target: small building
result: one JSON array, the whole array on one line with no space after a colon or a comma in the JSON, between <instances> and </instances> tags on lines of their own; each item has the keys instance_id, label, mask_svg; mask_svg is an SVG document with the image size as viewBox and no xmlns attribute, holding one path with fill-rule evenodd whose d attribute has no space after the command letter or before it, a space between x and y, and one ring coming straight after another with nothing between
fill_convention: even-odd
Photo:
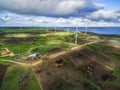
<instances>
[{"instance_id":1,"label":"small building","mask_svg":"<svg viewBox=\"0 0 120 90\"><path fill-rule=\"evenodd\" d=\"M33 60L40 59L41 58L41 54L39 53L33 53L35 54L28 55L26 58L26 60Z\"/></svg>"}]
</instances>

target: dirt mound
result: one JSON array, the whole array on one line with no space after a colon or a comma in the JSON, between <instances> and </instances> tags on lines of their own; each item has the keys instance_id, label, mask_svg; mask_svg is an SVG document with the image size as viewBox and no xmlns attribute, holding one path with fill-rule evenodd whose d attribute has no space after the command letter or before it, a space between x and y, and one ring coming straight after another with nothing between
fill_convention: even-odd
<instances>
[{"instance_id":1,"label":"dirt mound","mask_svg":"<svg viewBox=\"0 0 120 90\"><path fill-rule=\"evenodd\" d=\"M47 51L48 54L52 54L50 53L54 54L62 51L64 50L60 48L54 48L52 49Z\"/></svg>"},{"instance_id":2,"label":"dirt mound","mask_svg":"<svg viewBox=\"0 0 120 90\"><path fill-rule=\"evenodd\" d=\"M17 44L27 42L32 42L36 41L32 38L10 38L4 41L6 44Z\"/></svg>"}]
</instances>

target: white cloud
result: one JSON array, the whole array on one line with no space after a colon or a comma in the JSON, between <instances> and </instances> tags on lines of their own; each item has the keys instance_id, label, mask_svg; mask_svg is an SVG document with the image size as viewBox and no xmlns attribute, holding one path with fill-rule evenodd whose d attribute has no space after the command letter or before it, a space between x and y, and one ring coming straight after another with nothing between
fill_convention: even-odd
<instances>
[{"instance_id":1,"label":"white cloud","mask_svg":"<svg viewBox=\"0 0 120 90\"><path fill-rule=\"evenodd\" d=\"M62 18L58 18L55 22L59 24L68 24L70 22L66 19Z\"/></svg>"},{"instance_id":2,"label":"white cloud","mask_svg":"<svg viewBox=\"0 0 120 90\"><path fill-rule=\"evenodd\" d=\"M91 15L87 16L87 17L93 20L104 20L108 21L115 22L119 21L120 17L120 11L110 11L100 10L96 12L93 12Z\"/></svg>"},{"instance_id":3,"label":"white cloud","mask_svg":"<svg viewBox=\"0 0 120 90\"><path fill-rule=\"evenodd\" d=\"M78 15L79 17L81 14L81 12L86 14L87 13L93 12L98 10L104 7L103 6L102 4L95 3L95 0L53 0L55 1L51 0L0 0L0 9L2 10L6 10L12 12L23 14L30 14L34 15L47 16L53 16L60 17L58 16L62 17L61 16L63 17L74 16Z\"/></svg>"},{"instance_id":4,"label":"white cloud","mask_svg":"<svg viewBox=\"0 0 120 90\"><path fill-rule=\"evenodd\" d=\"M77 17L63 18L54 18L50 17L36 16L22 15L11 13L0 13L0 25L3 26L60 26L58 27L67 26L77 26L75 25L82 26L120 26L120 23L114 22L110 22L103 20L98 21L94 21L88 18Z\"/></svg>"}]
</instances>

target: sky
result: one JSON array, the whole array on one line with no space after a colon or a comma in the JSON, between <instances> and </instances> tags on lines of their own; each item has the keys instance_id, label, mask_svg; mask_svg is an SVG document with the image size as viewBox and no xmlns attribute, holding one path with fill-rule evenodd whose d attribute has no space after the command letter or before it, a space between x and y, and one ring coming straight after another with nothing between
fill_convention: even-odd
<instances>
[{"instance_id":1,"label":"sky","mask_svg":"<svg viewBox=\"0 0 120 90\"><path fill-rule=\"evenodd\" d=\"M120 26L120 0L0 0L0 26L33 26L52 27L56 26L61 27L72 27L77 26L81 27L86 26L94 26L96 27L103 26L109 27L118 26L116 27Z\"/></svg>"}]
</instances>

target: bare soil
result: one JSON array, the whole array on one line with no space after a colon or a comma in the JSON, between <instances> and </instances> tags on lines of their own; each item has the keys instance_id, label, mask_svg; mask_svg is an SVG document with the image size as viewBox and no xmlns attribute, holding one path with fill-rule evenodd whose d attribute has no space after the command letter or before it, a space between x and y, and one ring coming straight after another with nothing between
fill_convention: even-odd
<instances>
[{"instance_id":1,"label":"bare soil","mask_svg":"<svg viewBox=\"0 0 120 90\"><path fill-rule=\"evenodd\" d=\"M81 52L83 54L87 57L95 61L104 65L105 67L107 64L111 64L111 68L113 68L113 69L117 67L119 63L118 60L116 60L106 55L97 53L96 51L86 48L84 49L82 49ZM102 49L102 48L101 47L101 49Z\"/></svg>"},{"instance_id":2,"label":"bare soil","mask_svg":"<svg viewBox=\"0 0 120 90\"><path fill-rule=\"evenodd\" d=\"M4 77L8 67L8 65L0 65L0 88L3 81Z\"/></svg>"},{"instance_id":3,"label":"bare soil","mask_svg":"<svg viewBox=\"0 0 120 90\"><path fill-rule=\"evenodd\" d=\"M107 87L102 88L105 90L120 90L120 86L111 86Z\"/></svg>"},{"instance_id":4,"label":"bare soil","mask_svg":"<svg viewBox=\"0 0 120 90\"><path fill-rule=\"evenodd\" d=\"M10 38L5 40L4 39L4 43L9 44L17 44L27 42L34 42L35 41L34 38Z\"/></svg>"},{"instance_id":5,"label":"bare soil","mask_svg":"<svg viewBox=\"0 0 120 90\"><path fill-rule=\"evenodd\" d=\"M103 85L105 81L109 78L113 71L107 68L103 65L102 66L101 61L98 61L104 59L100 57L98 57L100 56L95 53L93 53L88 49L81 49L83 50L73 52L69 55L67 55L67 58L72 61L76 68L79 70L91 80L101 86ZM105 60L109 60L108 58ZM92 58L95 60L90 59ZM106 58L105 56L104 58Z\"/></svg>"},{"instance_id":6,"label":"bare soil","mask_svg":"<svg viewBox=\"0 0 120 90\"><path fill-rule=\"evenodd\" d=\"M114 67L110 67L105 63L111 63L115 64L118 63L111 58L107 56L102 55L98 53L93 50L86 48L79 48L81 49L76 49L66 53L62 55L51 59L51 60L49 59L45 61L45 59L43 65L38 65L34 67L37 77L39 77L40 82L42 85L44 90L64 90L66 88L70 90L74 90L72 89L79 90L96 90L96 88L95 88L91 85L85 81L83 79L78 71L79 71L84 74L84 76L89 78L92 81L103 88L106 87L106 83L112 74L114 69ZM64 61L65 58L67 61L68 62ZM57 52L57 49L56 50ZM57 89L58 88L60 89Z\"/></svg>"},{"instance_id":7,"label":"bare soil","mask_svg":"<svg viewBox=\"0 0 120 90\"><path fill-rule=\"evenodd\" d=\"M86 90L82 88L84 87L83 86L87 83L80 77L79 73L70 66L65 62L59 58L59 59L52 60L44 62L45 63L41 66L39 66L39 65L34 68L37 76L40 77L37 79L39 79L41 84L43 88L43 90ZM60 64L60 66L56 66L56 64Z\"/></svg>"},{"instance_id":8,"label":"bare soil","mask_svg":"<svg viewBox=\"0 0 120 90\"><path fill-rule=\"evenodd\" d=\"M52 49L47 51L46 53L51 54L53 54L63 51L61 48L54 48Z\"/></svg>"},{"instance_id":9,"label":"bare soil","mask_svg":"<svg viewBox=\"0 0 120 90\"><path fill-rule=\"evenodd\" d=\"M70 60L70 63L68 59L68 61L63 59L65 58L64 57L67 55L71 58L72 55L65 54L61 56L59 56L56 58L52 58L51 60L49 59L45 61L45 59L42 65L38 65L34 67L34 69L38 78L39 84L40 82L43 89L44 90L75 90L73 89L78 90L96 90L96 88L95 88L91 85L85 81L83 79L78 71L79 70L76 70ZM72 54L74 53L69 52Z\"/></svg>"}]
</instances>

